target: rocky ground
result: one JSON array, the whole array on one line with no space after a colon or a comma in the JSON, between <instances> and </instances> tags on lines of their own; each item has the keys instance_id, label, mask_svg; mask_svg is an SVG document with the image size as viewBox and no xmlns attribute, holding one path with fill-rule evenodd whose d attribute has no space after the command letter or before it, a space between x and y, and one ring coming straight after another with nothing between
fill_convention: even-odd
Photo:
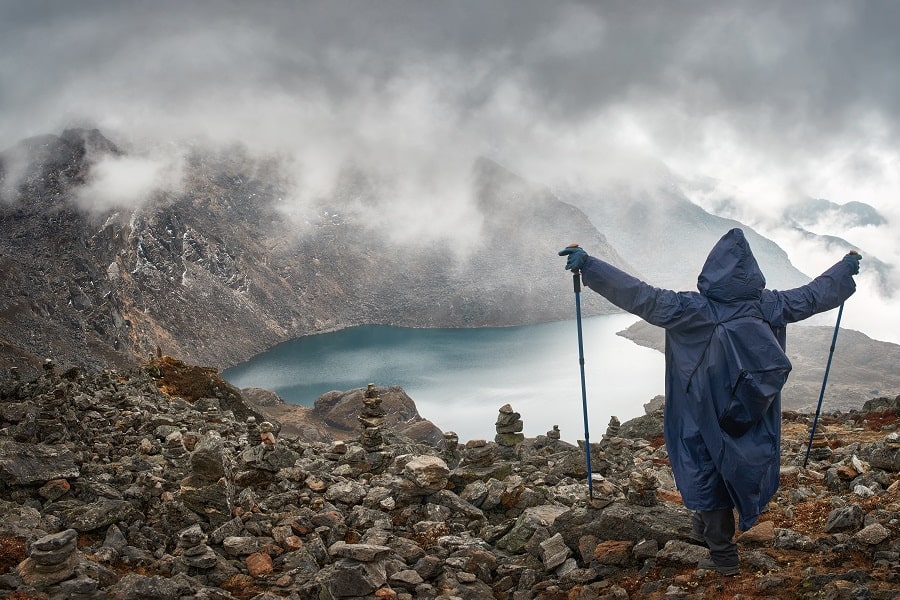
<instances>
[{"instance_id":1,"label":"rocky ground","mask_svg":"<svg viewBox=\"0 0 900 600\"><path fill-rule=\"evenodd\" d=\"M404 421L383 396L398 390L374 387L328 397L322 410L340 406L344 427L355 417L357 432L337 440L328 429L303 422L314 441L268 420L273 409L251 404L210 369L192 369L163 356L136 370L93 372L72 369L60 374L50 363L39 378L25 380L7 372L0 381L0 598L99 598L332 599L343 598L565 600L612 598L899 598L900 586L900 397L870 400L862 411L823 415L807 466L802 466L811 417L792 413L784 416L782 487L758 525L739 536L742 572L730 578L696 568L706 549L690 541L690 516L673 485L657 412L621 425L613 420L601 440L592 444L593 494L589 498L583 450L556 438L555 432L525 440L520 417L510 405L498 407L496 439L460 441L447 431L436 444L428 423L397 433Z\"/></svg>"}]
</instances>

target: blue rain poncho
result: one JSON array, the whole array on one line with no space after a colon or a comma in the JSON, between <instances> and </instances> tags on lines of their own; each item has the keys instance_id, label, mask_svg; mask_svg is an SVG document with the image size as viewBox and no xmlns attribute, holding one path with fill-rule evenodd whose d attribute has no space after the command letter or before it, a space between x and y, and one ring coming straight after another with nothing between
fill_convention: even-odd
<instances>
[{"instance_id":1,"label":"blue rain poncho","mask_svg":"<svg viewBox=\"0 0 900 600\"><path fill-rule=\"evenodd\" d=\"M781 389L791 365L784 354L787 325L838 306L856 290L849 263L841 261L806 285L786 291L765 290L765 279L741 230L736 228L725 234L712 249L698 278L698 292L678 292L656 288L601 260L589 256L581 270L583 283L619 307L665 330L665 406L664 433L673 473L686 508L703 511L738 508L740 530L749 530L778 488L780 473Z\"/></svg>"}]
</instances>

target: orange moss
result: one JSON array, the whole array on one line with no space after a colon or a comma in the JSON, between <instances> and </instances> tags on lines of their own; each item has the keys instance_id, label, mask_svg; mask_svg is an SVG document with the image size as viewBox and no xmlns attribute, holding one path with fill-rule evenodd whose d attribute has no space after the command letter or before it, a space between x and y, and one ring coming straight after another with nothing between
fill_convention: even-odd
<instances>
[{"instance_id":1,"label":"orange moss","mask_svg":"<svg viewBox=\"0 0 900 600\"><path fill-rule=\"evenodd\" d=\"M209 367L193 366L168 356L163 356L146 363L145 367L157 381L157 387L168 396L180 397L187 401L192 403L200 398L217 396L216 391L222 392L228 389L229 385L218 373L216 369Z\"/></svg>"},{"instance_id":2,"label":"orange moss","mask_svg":"<svg viewBox=\"0 0 900 600\"><path fill-rule=\"evenodd\" d=\"M5 573L11 568L17 566L20 562L26 558L25 546L25 542L24 538L8 536L0 536L0 573Z\"/></svg>"},{"instance_id":3,"label":"orange moss","mask_svg":"<svg viewBox=\"0 0 900 600\"><path fill-rule=\"evenodd\" d=\"M255 580L248 575L239 573L231 576L222 583L220 587L234 596L242 600L247 600L263 591L256 584Z\"/></svg>"}]
</instances>

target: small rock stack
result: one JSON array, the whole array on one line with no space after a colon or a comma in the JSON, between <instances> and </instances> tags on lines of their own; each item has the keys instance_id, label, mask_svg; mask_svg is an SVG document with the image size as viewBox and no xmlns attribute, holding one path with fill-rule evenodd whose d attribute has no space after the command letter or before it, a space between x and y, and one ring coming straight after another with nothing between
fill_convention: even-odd
<instances>
[{"instance_id":1,"label":"small rock stack","mask_svg":"<svg viewBox=\"0 0 900 600\"><path fill-rule=\"evenodd\" d=\"M495 424L496 430L495 442L500 446L511 447L524 441L524 435L522 432L524 427L520 413L514 411L510 404L506 404L500 408L497 420Z\"/></svg>"},{"instance_id":2,"label":"small rock stack","mask_svg":"<svg viewBox=\"0 0 900 600\"><path fill-rule=\"evenodd\" d=\"M638 469L631 472L629 476L626 497L629 502L637 505L650 507L658 504L657 491L659 487L659 482L651 470Z\"/></svg>"},{"instance_id":3,"label":"small rock stack","mask_svg":"<svg viewBox=\"0 0 900 600\"><path fill-rule=\"evenodd\" d=\"M259 442L266 447L270 448L274 447L276 443L275 427L270 421L264 421L259 424Z\"/></svg>"},{"instance_id":4,"label":"small rock stack","mask_svg":"<svg viewBox=\"0 0 900 600\"><path fill-rule=\"evenodd\" d=\"M459 439L458 434L452 431L448 431L443 433L443 447L442 456L445 461L451 468L455 468L459 463L461 456L459 449Z\"/></svg>"},{"instance_id":5,"label":"small rock stack","mask_svg":"<svg viewBox=\"0 0 900 600\"><path fill-rule=\"evenodd\" d=\"M363 402L363 406L359 413L358 418L364 428L360 436L360 444L368 450L376 450L382 447L384 443L384 437L381 430L385 420L386 411L381 405L381 399L373 383L369 383L364 394Z\"/></svg>"},{"instance_id":6,"label":"small rock stack","mask_svg":"<svg viewBox=\"0 0 900 600\"><path fill-rule=\"evenodd\" d=\"M607 440L618 437L620 436L621 423L617 416L613 415L611 417L604 435L604 439Z\"/></svg>"},{"instance_id":7,"label":"small rock stack","mask_svg":"<svg viewBox=\"0 0 900 600\"><path fill-rule=\"evenodd\" d=\"M557 441L561 439L561 432L558 425L553 425L553 428L546 434L548 439L553 441Z\"/></svg>"},{"instance_id":8,"label":"small rock stack","mask_svg":"<svg viewBox=\"0 0 900 600\"><path fill-rule=\"evenodd\" d=\"M613 470L627 473L634 464L634 457L631 448L632 442L620 436L621 424L617 416L612 416L605 433L599 444L598 461L598 467L601 473Z\"/></svg>"},{"instance_id":9,"label":"small rock stack","mask_svg":"<svg viewBox=\"0 0 900 600\"><path fill-rule=\"evenodd\" d=\"M225 442L217 432L212 431L202 438L196 445L189 458L190 475L181 481L177 497L186 506L205 516L212 523L218 525L230 519L232 493L228 481L229 470L225 458Z\"/></svg>"},{"instance_id":10,"label":"small rock stack","mask_svg":"<svg viewBox=\"0 0 900 600\"><path fill-rule=\"evenodd\" d=\"M809 458L813 460L826 460L830 458L833 453L828 443L827 435L819 428L814 434L809 449Z\"/></svg>"},{"instance_id":11,"label":"small rock stack","mask_svg":"<svg viewBox=\"0 0 900 600\"><path fill-rule=\"evenodd\" d=\"M164 457L170 461L171 464L179 461L187 456L188 452L183 443L183 435L181 431L177 430L168 434L165 438L162 452Z\"/></svg>"},{"instance_id":12,"label":"small rock stack","mask_svg":"<svg viewBox=\"0 0 900 600\"><path fill-rule=\"evenodd\" d=\"M260 444L260 430L255 417L253 416L248 416L245 423L247 439L249 445L254 446Z\"/></svg>"},{"instance_id":13,"label":"small rock stack","mask_svg":"<svg viewBox=\"0 0 900 600\"><path fill-rule=\"evenodd\" d=\"M24 583L39 589L58 583L72 577L78 564L78 558L76 544L78 535L76 529L68 529L61 532L44 536L32 543L30 556L18 565L18 573Z\"/></svg>"},{"instance_id":14,"label":"small rock stack","mask_svg":"<svg viewBox=\"0 0 900 600\"><path fill-rule=\"evenodd\" d=\"M178 548L181 554L180 559L181 564L186 567L185 572L191 573L191 569L209 569L215 567L218 561L216 553L206 544L208 537L202 530L199 524L195 524L179 533L178 536Z\"/></svg>"}]
</instances>

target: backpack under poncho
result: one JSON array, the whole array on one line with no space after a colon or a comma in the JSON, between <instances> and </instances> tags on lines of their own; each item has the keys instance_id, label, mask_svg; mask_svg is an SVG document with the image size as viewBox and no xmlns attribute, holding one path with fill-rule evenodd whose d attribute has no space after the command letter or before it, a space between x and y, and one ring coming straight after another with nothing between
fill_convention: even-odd
<instances>
[{"instance_id":1,"label":"backpack under poncho","mask_svg":"<svg viewBox=\"0 0 900 600\"><path fill-rule=\"evenodd\" d=\"M730 391L730 398L723 413L719 418L719 425L725 433L735 437L742 436L761 420L785 384L793 366L782 349L768 324L759 317L744 316L717 323L707 344L718 344L726 361Z\"/></svg>"}]
</instances>

